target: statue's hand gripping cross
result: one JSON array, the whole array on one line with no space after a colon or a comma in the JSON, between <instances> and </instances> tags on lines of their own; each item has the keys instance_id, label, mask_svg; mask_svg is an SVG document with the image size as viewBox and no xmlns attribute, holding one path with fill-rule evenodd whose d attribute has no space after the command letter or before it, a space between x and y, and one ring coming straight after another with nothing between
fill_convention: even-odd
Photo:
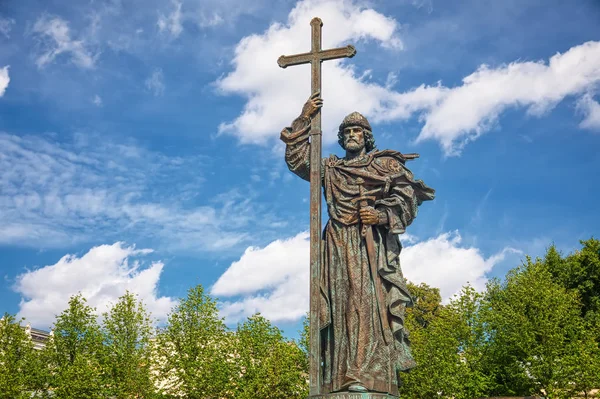
<instances>
[{"instance_id":1,"label":"statue's hand gripping cross","mask_svg":"<svg viewBox=\"0 0 600 399\"><path fill-rule=\"evenodd\" d=\"M311 120L310 183L310 271L311 278L310 285L310 355L310 379L309 387L311 396L319 394L321 389L320 379L321 375L321 367L319 319L319 313L320 293L319 284L321 252L321 128L321 114L320 108ZM326 60L330 60L342 58L352 58L357 52L352 45L334 49L322 50L322 22L320 18L312 18L311 23L311 38L312 48L310 52L295 55L278 57L278 65L283 68L290 66L311 63L311 94L321 93L321 63Z\"/></svg>"}]
</instances>

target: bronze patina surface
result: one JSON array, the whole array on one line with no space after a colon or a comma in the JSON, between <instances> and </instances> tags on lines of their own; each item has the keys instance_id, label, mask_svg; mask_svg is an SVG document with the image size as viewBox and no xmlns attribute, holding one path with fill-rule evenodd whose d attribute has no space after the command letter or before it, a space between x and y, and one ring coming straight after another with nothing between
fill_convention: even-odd
<instances>
[{"instance_id":1,"label":"bronze patina surface","mask_svg":"<svg viewBox=\"0 0 600 399\"><path fill-rule=\"evenodd\" d=\"M392 398L398 396L398 373L416 366L409 348L408 334L404 327L405 308L413 303L401 270L399 258L401 246L398 236L412 223L422 202L434 199L434 190L416 179L405 165L405 161L417 158L418 154L405 154L392 150L377 150L369 121L358 112L350 113L341 123L338 134L339 143L346 152L343 158L332 155L327 158L321 158L320 111L323 103L320 94L320 63L325 52L320 49L321 21L316 17L311 23L313 27L313 52L279 59L280 66L311 62L313 66L312 94L303 107L300 116L281 132L281 139L286 145L285 161L291 171L311 184L311 281L310 394L312 398ZM321 188L325 196L329 218L322 237L320 226ZM340 55L342 48L331 53Z\"/></svg>"},{"instance_id":2,"label":"bronze patina surface","mask_svg":"<svg viewBox=\"0 0 600 399\"><path fill-rule=\"evenodd\" d=\"M317 323L311 320L317 320L319 312L319 288L318 284L320 272L321 250L320 234L321 230L321 172L320 168L321 150L321 117L319 105L311 115L310 122L311 126L310 133L312 145L310 149L310 162L315 165L309 173L310 189L310 270L311 279L310 288L310 328L309 391L311 396L319 393L321 384L320 377L320 359L319 328ZM318 95L321 91L321 61L355 56L356 52L353 46L326 50L322 50L322 20L314 17L311 21L311 52L288 56L281 56L277 61L279 66L283 68L290 66L311 63L311 95Z\"/></svg>"}]
</instances>

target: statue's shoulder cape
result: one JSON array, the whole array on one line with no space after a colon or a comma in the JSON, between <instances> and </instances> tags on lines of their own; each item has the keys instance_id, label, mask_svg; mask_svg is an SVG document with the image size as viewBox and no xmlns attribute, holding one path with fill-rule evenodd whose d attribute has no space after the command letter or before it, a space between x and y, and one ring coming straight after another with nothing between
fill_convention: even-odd
<instances>
[{"instance_id":1,"label":"statue's shoulder cape","mask_svg":"<svg viewBox=\"0 0 600 399\"><path fill-rule=\"evenodd\" d=\"M392 150L384 150L382 151L373 151L372 154L375 165L386 173L390 173L398 175L403 175L408 183L411 185L416 195L419 205L422 201L433 200L435 197L435 190L424 184L422 180L418 180L414 178L413 174L405 165L406 160L414 159L414 156L409 158L404 156L402 153Z\"/></svg>"}]
</instances>

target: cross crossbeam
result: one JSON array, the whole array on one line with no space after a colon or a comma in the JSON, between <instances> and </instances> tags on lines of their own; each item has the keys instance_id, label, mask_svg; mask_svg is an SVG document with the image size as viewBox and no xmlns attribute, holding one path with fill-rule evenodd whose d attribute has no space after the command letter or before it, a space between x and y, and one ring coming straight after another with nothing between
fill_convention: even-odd
<instances>
[{"instance_id":1,"label":"cross crossbeam","mask_svg":"<svg viewBox=\"0 0 600 399\"><path fill-rule=\"evenodd\" d=\"M290 56L280 56L277 62L279 66L283 68L290 66L305 64L313 62L318 62L328 60L353 57L356 53L356 49L351 45L344 47L314 52L303 53Z\"/></svg>"},{"instance_id":2,"label":"cross crossbeam","mask_svg":"<svg viewBox=\"0 0 600 399\"><path fill-rule=\"evenodd\" d=\"M310 298L309 377L309 396L318 396L321 392L321 350L319 320L320 292L321 232L321 151L322 144L321 137L321 111L320 108L311 120L310 157L310 289ZM311 52L279 57L277 65L284 67L311 63L311 94L321 93L321 65L323 61L328 60L353 57L356 53L356 49L351 45L344 47L326 50L322 50L322 28L323 24L321 18L312 18L311 23Z\"/></svg>"}]
</instances>

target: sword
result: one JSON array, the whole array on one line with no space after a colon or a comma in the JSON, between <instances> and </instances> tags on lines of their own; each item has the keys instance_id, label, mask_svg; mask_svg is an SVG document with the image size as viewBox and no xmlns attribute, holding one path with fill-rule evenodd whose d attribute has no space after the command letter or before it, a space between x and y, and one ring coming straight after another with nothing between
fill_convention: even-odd
<instances>
[{"instance_id":1,"label":"sword","mask_svg":"<svg viewBox=\"0 0 600 399\"><path fill-rule=\"evenodd\" d=\"M371 275L374 287L376 302L379 314L384 341L388 346L392 340L391 335L387 312L387 308L383 294L381 280L380 282L376 261L376 256L372 226L363 224L361 228L361 236L364 237L366 246ZM352 200L352 202L359 202L359 207L364 208L369 206L369 201L374 201L376 196L370 195L374 192L366 192L363 178L356 178L356 184L359 185L359 197Z\"/></svg>"}]
</instances>

